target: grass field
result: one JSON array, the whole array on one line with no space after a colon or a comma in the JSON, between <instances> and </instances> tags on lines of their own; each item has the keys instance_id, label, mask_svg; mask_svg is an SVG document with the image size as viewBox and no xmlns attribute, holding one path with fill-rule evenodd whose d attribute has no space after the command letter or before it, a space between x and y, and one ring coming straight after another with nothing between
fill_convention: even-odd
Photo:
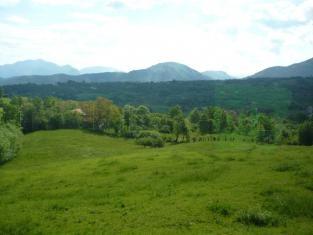
<instances>
[{"instance_id":1,"label":"grass field","mask_svg":"<svg viewBox=\"0 0 313 235\"><path fill-rule=\"evenodd\" d=\"M180 234L313 234L313 147L261 145L241 142L210 142L170 145L160 149L151 149L135 145L133 141L108 137L75 130L60 130L33 133L25 136L23 148L19 155L12 161L0 166L0 234Z\"/></svg>"}]
</instances>

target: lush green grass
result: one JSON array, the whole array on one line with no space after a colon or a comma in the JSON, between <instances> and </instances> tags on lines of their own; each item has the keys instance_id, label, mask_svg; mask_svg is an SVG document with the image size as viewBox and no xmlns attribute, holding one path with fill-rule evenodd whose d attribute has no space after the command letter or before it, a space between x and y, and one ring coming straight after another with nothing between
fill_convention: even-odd
<instances>
[{"instance_id":1,"label":"lush green grass","mask_svg":"<svg viewBox=\"0 0 313 235\"><path fill-rule=\"evenodd\" d=\"M312 147L257 145L241 142L208 142L174 145L167 146L161 149L151 149L135 145L132 141L101 136L80 131L61 130L34 133L24 136L24 147L17 158L0 167L0 234L118 234L122 233L137 234L292 234L313 234L313 228L313 151Z\"/></svg>"}]
</instances>

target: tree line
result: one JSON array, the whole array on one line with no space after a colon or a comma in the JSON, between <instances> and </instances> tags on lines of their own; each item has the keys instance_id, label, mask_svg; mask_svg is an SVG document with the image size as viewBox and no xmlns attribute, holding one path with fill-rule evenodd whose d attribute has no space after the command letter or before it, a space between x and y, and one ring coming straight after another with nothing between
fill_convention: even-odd
<instances>
[{"instance_id":1,"label":"tree line","mask_svg":"<svg viewBox=\"0 0 313 235\"><path fill-rule=\"evenodd\" d=\"M10 134L5 134L1 139L12 139L17 143L20 128L26 134L37 130L74 129L85 129L110 135L128 138L135 138L137 143L145 146L162 147L165 142L176 143L209 140L219 140L222 133L226 139L233 140L238 136L244 136L248 139L259 143L296 144L313 145L312 114L308 115L302 125L286 119L275 118L257 111L248 113L231 111L216 107L195 108L187 114L177 105L171 108L167 112L161 113L152 112L147 106L141 105L137 106L127 105L120 107L106 98L100 97L92 101L83 101L63 100L53 97L40 98L16 97L10 98L1 96L0 104L1 133L11 133L15 133L16 139L9 138ZM12 147L13 154L19 147ZM8 142L0 146L9 146Z\"/></svg>"}]
</instances>

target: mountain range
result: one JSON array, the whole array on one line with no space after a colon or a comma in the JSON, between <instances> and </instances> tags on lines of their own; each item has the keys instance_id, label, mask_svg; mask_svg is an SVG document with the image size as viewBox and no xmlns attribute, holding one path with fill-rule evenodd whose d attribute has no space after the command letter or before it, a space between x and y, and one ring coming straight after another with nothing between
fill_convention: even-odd
<instances>
[{"instance_id":1,"label":"mountain range","mask_svg":"<svg viewBox=\"0 0 313 235\"><path fill-rule=\"evenodd\" d=\"M183 81L208 80L223 80L233 79L235 78L222 71L208 71L201 73L183 64L172 62L159 63L145 69L135 70L128 72L121 72L115 69L107 67L91 67L80 70L76 69L70 65L60 66L56 64L42 60L28 60L26 61L17 62L14 64L9 64L0 66L0 85L6 85L32 83L39 84L55 84L61 82L65 82L70 80L78 82L148 82ZM303 62L284 67L279 66L268 68L246 78L277 78L300 77L313 77L313 58Z\"/></svg>"},{"instance_id":2,"label":"mountain range","mask_svg":"<svg viewBox=\"0 0 313 235\"><path fill-rule=\"evenodd\" d=\"M0 84L4 85L19 84L31 83L42 84L54 84L60 82L65 82L71 80L78 82L124 82L128 81L133 82L156 82L177 80L181 81L204 80L208 80L213 79L185 65L173 62L166 62L157 64L145 69L135 70L131 71L127 73L123 72L115 72L93 73L89 73L77 75L61 73L49 75L32 75L12 77L0 80Z\"/></svg>"},{"instance_id":3,"label":"mountain range","mask_svg":"<svg viewBox=\"0 0 313 235\"><path fill-rule=\"evenodd\" d=\"M39 59L37 60L30 60L20 61L13 64L9 64L1 65L0 68L0 77L5 78L15 77L19 76L38 75L47 75L58 74L62 73L72 75L77 75L81 73L76 69L69 65L61 66L57 65L57 64Z\"/></svg>"},{"instance_id":4,"label":"mountain range","mask_svg":"<svg viewBox=\"0 0 313 235\"><path fill-rule=\"evenodd\" d=\"M119 70L109 67L98 66L88 67L79 70L69 65L61 66L51 62L40 59L35 60L31 60L19 61L15 63L11 64L0 65L0 77L5 78L16 77L21 76L44 75L64 74L71 75L90 74L94 73L113 72L119 72Z\"/></svg>"}]
</instances>

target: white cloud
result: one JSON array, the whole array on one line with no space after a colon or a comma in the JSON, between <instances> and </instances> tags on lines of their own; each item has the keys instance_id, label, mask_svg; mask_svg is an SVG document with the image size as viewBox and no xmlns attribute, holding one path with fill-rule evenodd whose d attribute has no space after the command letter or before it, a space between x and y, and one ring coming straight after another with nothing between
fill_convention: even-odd
<instances>
[{"instance_id":1,"label":"white cloud","mask_svg":"<svg viewBox=\"0 0 313 235\"><path fill-rule=\"evenodd\" d=\"M26 18L21 16L15 15L10 15L12 16L8 16L6 19L6 21L13 23L20 24L28 24L30 21Z\"/></svg>"},{"instance_id":2,"label":"white cloud","mask_svg":"<svg viewBox=\"0 0 313 235\"><path fill-rule=\"evenodd\" d=\"M19 0L0 0L0 7L1 7L13 6L19 3L21 1Z\"/></svg>"}]
</instances>

